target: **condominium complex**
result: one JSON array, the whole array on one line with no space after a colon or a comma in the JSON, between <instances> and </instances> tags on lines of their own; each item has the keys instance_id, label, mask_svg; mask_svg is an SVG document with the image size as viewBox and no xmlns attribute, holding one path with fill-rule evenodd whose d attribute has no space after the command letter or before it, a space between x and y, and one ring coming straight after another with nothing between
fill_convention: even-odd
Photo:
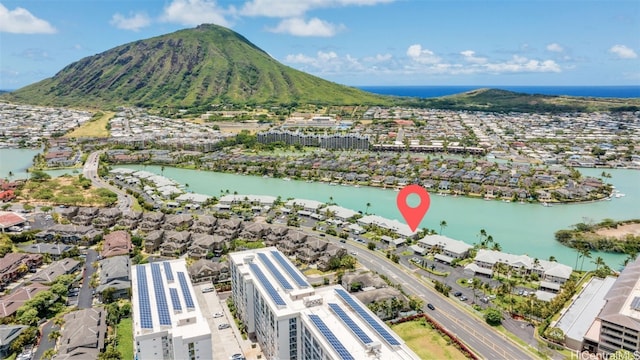
<instances>
[{"instance_id":1,"label":"condominium complex","mask_svg":"<svg viewBox=\"0 0 640 360\"><path fill-rule=\"evenodd\" d=\"M585 335L583 343L583 349L600 354L611 354L620 349L624 349L634 353L640 353L640 257L633 262L627 265L604 298L605 303L602 309Z\"/></svg>"},{"instance_id":2,"label":"condominium complex","mask_svg":"<svg viewBox=\"0 0 640 360\"><path fill-rule=\"evenodd\" d=\"M265 143L282 142L289 145L299 144L305 146L310 146L319 147L327 149L353 149L368 150L370 145L369 137L354 133L340 134L309 134L297 132L271 130L266 132L258 133L257 138L258 142Z\"/></svg>"},{"instance_id":3,"label":"condominium complex","mask_svg":"<svg viewBox=\"0 0 640 360\"><path fill-rule=\"evenodd\" d=\"M194 290L188 275L184 259L158 262L133 266L131 271L134 332L134 346L136 358L141 360L152 359L186 359L193 360L197 359L208 360L213 358L211 332L209 327L196 301Z\"/></svg>"},{"instance_id":4,"label":"condominium complex","mask_svg":"<svg viewBox=\"0 0 640 360\"><path fill-rule=\"evenodd\" d=\"M267 359L419 359L393 331L364 305L341 286L312 287L306 279L286 257L274 247L233 253L229 255L232 281L232 296L240 318L246 326L247 333L256 339Z\"/></svg>"}]
</instances>

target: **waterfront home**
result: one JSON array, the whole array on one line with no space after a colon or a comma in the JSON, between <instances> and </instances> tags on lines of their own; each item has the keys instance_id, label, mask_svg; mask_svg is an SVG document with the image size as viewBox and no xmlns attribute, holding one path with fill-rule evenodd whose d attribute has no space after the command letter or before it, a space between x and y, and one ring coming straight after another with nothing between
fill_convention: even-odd
<instances>
[{"instance_id":1,"label":"waterfront home","mask_svg":"<svg viewBox=\"0 0 640 360\"><path fill-rule=\"evenodd\" d=\"M330 205L323 209L323 210L327 216L331 213L333 218L343 221L346 221L351 218L360 214L354 210L334 205Z\"/></svg>"},{"instance_id":2,"label":"waterfront home","mask_svg":"<svg viewBox=\"0 0 640 360\"><path fill-rule=\"evenodd\" d=\"M416 231L412 231L408 225L404 223L397 220L392 220L376 215L366 215L361 218L357 220L358 224L365 226L376 226L393 231L396 235L407 238L415 238L418 233L417 228Z\"/></svg>"},{"instance_id":3,"label":"waterfront home","mask_svg":"<svg viewBox=\"0 0 640 360\"><path fill-rule=\"evenodd\" d=\"M450 264L455 259L462 259L466 258L473 247L470 245L462 241L453 239L440 235L428 235L418 241L417 245L429 252L435 253L435 259Z\"/></svg>"},{"instance_id":4,"label":"waterfront home","mask_svg":"<svg viewBox=\"0 0 640 360\"><path fill-rule=\"evenodd\" d=\"M291 208L298 207L302 207L302 209L311 212L317 212L317 210L325 205L323 202L315 201L316 200L298 199L291 199L293 200L288 200L285 204L286 207Z\"/></svg>"},{"instance_id":5,"label":"waterfront home","mask_svg":"<svg viewBox=\"0 0 640 360\"><path fill-rule=\"evenodd\" d=\"M516 272L522 275L529 274L537 274L542 282L547 282L547 288L552 291L560 289L555 285L551 285L550 283L562 284L570 278L573 269L569 266L555 262L530 257L526 255L515 255L493 250L480 249L475 256L473 266L468 265L464 270L468 272L477 272L478 268L484 269L480 272L490 277L496 270L496 265L500 263L505 265L510 272Z\"/></svg>"}]
</instances>

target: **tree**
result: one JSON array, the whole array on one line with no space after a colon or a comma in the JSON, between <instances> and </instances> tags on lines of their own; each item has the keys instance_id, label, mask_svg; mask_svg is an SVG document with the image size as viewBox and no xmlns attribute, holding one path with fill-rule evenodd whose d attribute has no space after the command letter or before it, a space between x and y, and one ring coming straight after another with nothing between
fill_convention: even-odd
<instances>
[{"instance_id":1,"label":"tree","mask_svg":"<svg viewBox=\"0 0 640 360\"><path fill-rule=\"evenodd\" d=\"M601 266L605 266L606 264L603 258L599 256L593 261L592 261L596 266L596 271L598 271Z\"/></svg>"},{"instance_id":2,"label":"tree","mask_svg":"<svg viewBox=\"0 0 640 360\"><path fill-rule=\"evenodd\" d=\"M447 222L444 220L442 220L439 225L440 225L440 235L441 233L442 235L443 229L447 227Z\"/></svg>"},{"instance_id":3,"label":"tree","mask_svg":"<svg viewBox=\"0 0 640 360\"><path fill-rule=\"evenodd\" d=\"M500 325L503 318L500 310L496 308L490 308L486 310L485 315L485 321L490 325L495 326Z\"/></svg>"},{"instance_id":4,"label":"tree","mask_svg":"<svg viewBox=\"0 0 640 360\"><path fill-rule=\"evenodd\" d=\"M42 359L48 360L53 358L56 354L56 350L54 348L50 348L43 352Z\"/></svg>"},{"instance_id":5,"label":"tree","mask_svg":"<svg viewBox=\"0 0 640 360\"><path fill-rule=\"evenodd\" d=\"M50 332L48 336L48 340L52 342L57 342L57 339L61 337L61 334L59 330L54 330Z\"/></svg>"},{"instance_id":6,"label":"tree","mask_svg":"<svg viewBox=\"0 0 640 360\"><path fill-rule=\"evenodd\" d=\"M105 304L109 304L116 300L115 298L115 294L116 290L114 287L108 287L102 291L102 299Z\"/></svg>"},{"instance_id":7,"label":"tree","mask_svg":"<svg viewBox=\"0 0 640 360\"><path fill-rule=\"evenodd\" d=\"M371 204L372 203L368 202L367 201L366 206L365 214L368 214L368 210L371 205Z\"/></svg>"}]
</instances>

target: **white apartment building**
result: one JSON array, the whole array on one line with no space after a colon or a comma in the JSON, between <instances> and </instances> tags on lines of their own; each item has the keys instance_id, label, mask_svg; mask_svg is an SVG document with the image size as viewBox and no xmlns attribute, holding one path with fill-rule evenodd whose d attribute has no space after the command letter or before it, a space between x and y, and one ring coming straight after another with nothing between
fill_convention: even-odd
<instances>
[{"instance_id":1,"label":"white apartment building","mask_svg":"<svg viewBox=\"0 0 640 360\"><path fill-rule=\"evenodd\" d=\"M294 360L303 359L317 360L334 359L420 359L393 331L363 304L339 285L314 288L291 262L275 246L233 253L229 255L232 281L232 296L240 318L246 326L248 335L256 338L266 358L275 360L286 359Z\"/></svg>"},{"instance_id":2,"label":"white apartment building","mask_svg":"<svg viewBox=\"0 0 640 360\"><path fill-rule=\"evenodd\" d=\"M132 306L134 333L134 346L136 360L157 359L194 360L209 360L213 358L211 332L207 322L202 313L196 300L194 290L187 271L184 259L158 262L133 266L131 276L133 294L132 299Z\"/></svg>"}]
</instances>

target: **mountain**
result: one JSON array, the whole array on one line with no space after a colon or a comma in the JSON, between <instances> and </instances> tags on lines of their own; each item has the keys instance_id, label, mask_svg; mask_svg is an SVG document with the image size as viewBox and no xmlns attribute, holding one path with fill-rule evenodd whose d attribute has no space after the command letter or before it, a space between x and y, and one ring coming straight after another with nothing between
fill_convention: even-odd
<instances>
[{"instance_id":1,"label":"mountain","mask_svg":"<svg viewBox=\"0 0 640 360\"><path fill-rule=\"evenodd\" d=\"M84 58L65 67L54 76L4 95L6 100L39 105L97 107L128 105L156 108L161 107L206 107L213 103L237 103L270 105L304 103L339 105L360 104L386 104L389 98L330 82L283 65L239 34L229 29L215 25L205 24L194 28L122 45L93 56Z\"/></svg>"},{"instance_id":2,"label":"mountain","mask_svg":"<svg viewBox=\"0 0 640 360\"><path fill-rule=\"evenodd\" d=\"M413 106L443 109L474 111L501 112L550 112L554 113L567 112L618 111L640 111L640 98L600 98L530 94L497 89L479 89L468 92L435 98L419 99L404 103Z\"/></svg>"}]
</instances>

